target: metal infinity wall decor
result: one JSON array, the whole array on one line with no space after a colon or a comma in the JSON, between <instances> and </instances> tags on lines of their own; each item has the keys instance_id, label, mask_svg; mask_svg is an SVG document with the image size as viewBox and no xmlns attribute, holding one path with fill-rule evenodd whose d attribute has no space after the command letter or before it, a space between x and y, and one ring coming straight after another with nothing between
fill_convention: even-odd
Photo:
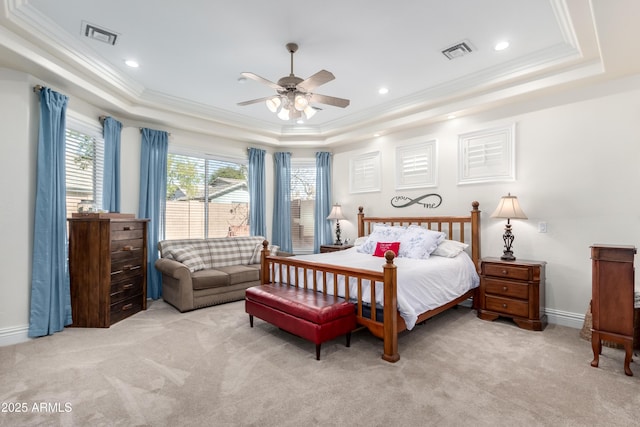
<instances>
[{"instance_id":1,"label":"metal infinity wall decor","mask_svg":"<svg viewBox=\"0 0 640 427\"><path fill-rule=\"evenodd\" d=\"M431 193L412 199L406 196L396 196L392 198L390 203L393 207L400 208L404 208L416 204L422 205L425 209L432 209L436 208L440 206L442 202L442 198L439 194Z\"/></svg>"}]
</instances>

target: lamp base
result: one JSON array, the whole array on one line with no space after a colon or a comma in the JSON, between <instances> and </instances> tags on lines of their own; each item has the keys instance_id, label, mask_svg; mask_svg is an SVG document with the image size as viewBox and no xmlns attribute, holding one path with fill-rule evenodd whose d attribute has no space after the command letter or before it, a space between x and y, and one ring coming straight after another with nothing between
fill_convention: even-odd
<instances>
[{"instance_id":1,"label":"lamp base","mask_svg":"<svg viewBox=\"0 0 640 427\"><path fill-rule=\"evenodd\" d=\"M516 259L516 258L511 250L505 250L503 253L503 254L500 259L506 261L515 261Z\"/></svg>"}]
</instances>

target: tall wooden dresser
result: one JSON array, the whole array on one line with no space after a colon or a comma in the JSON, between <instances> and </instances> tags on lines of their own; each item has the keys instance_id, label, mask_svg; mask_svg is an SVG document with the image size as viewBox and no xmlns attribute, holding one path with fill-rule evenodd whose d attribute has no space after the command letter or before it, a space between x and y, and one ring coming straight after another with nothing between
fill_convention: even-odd
<instances>
[{"instance_id":1,"label":"tall wooden dresser","mask_svg":"<svg viewBox=\"0 0 640 427\"><path fill-rule=\"evenodd\" d=\"M107 327L146 308L147 246L147 219L136 219L133 214L98 213L76 214L69 220L69 265L73 327Z\"/></svg>"},{"instance_id":2,"label":"tall wooden dresser","mask_svg":"<svg viewBox=\"0 0 640 427\"><path fill-rule=\"evenodd\" d=\"M636 247L630 246L592 245L591 249L592 269L592 299L591 303L592 319L592 348L594 356L591 366L597 367L599 363L599 356L602 351L602 340L623 344L625 350L624 370L626 375L632 376L633 374L629 366L632 358L632 354L634 331L634 257L636 253Z\"/></svg>"}]
</instances>

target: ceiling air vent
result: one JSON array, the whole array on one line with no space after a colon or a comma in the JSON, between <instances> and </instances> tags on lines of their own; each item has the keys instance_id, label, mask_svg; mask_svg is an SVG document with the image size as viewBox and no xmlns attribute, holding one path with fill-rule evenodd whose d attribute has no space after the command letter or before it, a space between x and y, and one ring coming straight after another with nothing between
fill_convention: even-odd
<instances>
[{"instance_id":1,"label":"ceiling air vent","mask_svg":"<svg viewBox=\"0 0 640 427\"><path fill-rule=\"evenodd\" d=\"M109 30L105 29L83 21L82 26L82 33L85 37L103 42L114 46L118 37L118 34Z\"/></svg>"},{"instance_id":2,"label":"ceiling air vent","mask_svg":"<svg viewBox=\"0 0 640 427\"><path fill-rule=\"evenodd\" d=\"M446 49L442 50L442 53L450 60L458 58L463 56L472 52L472 48L470 46L469 42L464 41L457 44Z\"/></svg>"}]
</instances>

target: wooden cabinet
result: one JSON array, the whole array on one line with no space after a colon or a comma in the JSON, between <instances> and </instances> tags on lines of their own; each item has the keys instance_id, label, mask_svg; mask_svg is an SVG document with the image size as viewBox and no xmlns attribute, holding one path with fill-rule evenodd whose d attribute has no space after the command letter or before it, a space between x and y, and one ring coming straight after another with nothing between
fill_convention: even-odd
<instances>
[{"instance_id":1,"label":"wooden cabinet","mask_svg":"<svg viewBox=\"0 0 640 427\"><path fill-rule=\"evenodd\" d=\"M332 244L330 245L321 245L320 248L320 253L324 253L331 252L339 251L351 248L354 246L349 244L337 245Z\"/></svg>"},{"instance_id":2,"label":"wooden cabinet","mask_svg":"<svg viewBox=\"0 0 640 427\"><path fill-rule=\"evenodd\" d=\"M146 308L147 233L147 219L135 219L133 215L121 214L88 214L69 219L69 265L73 327L107 327Z\"/></svg>"},{"instance_id":3,"label":"wooden cabinet","mask_svg":"<svg viewBox=\"0 0 640 427\"><path fill-rule=\"evenodd\" d=\"M481 268L478 313L478 317L484 320L494 320L501 316L512 318L517 325L522 328L539 331L543 330L547 323L546 315L544 314L545 262L520 260L512 261L503 261L498 258L483 258L481 262Z\"/></svg>"},{"instance_id":4,"label":"wooden cabinet","mask_svg":"<svg viewBox=\"0 0 640 427\"><path fill-rule=\"evenodd\" d=\"M624 345L625 350L624 370L626 375L633 376L629 366L632 356L634 332L634 257L636 253L636 247L629 246L592 245L591 249L592 269L592 299L591 303L592 319L592 348L594 356L591 366L597 367L599 363L599 356L602 351L602 340L614 342Z\"/></svg>"}]
</instances>

